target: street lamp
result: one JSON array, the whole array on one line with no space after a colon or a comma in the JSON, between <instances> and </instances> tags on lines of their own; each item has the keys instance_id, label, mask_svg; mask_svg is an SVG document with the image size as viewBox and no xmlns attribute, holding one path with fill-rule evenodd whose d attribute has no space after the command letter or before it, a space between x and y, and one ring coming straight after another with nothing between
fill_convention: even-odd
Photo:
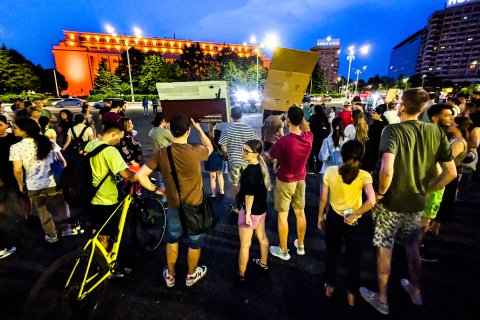
<instances>
[{"instance_id":1,"label":"street lamp","mask_svg":"<svg viewBox=\"0 0 480 320\"><path fill-rule=\"evenodd\" d=\"M256 35L252 35L250 39L250 43L253 44L255 44L256 62L256 88L257 94L259 91L259 50L257 40L255 36Z\"/></svg>"},{"instance_id":2,"label":"street lamp","mask_svg":"<svg viewBox=\"0 0 480 320\"><path fill-rule=\"evenodd\" d=\"M404 91L405 90L407 89L407 83L409 79L410 78L404 78L403 81L405 85Z\"/></svg>"},{"instance_id":3,"label":"street lamp","mask_svg":"<svg viewBox=\"0 0 480 320\"><path fill-rule=\"evenodd\" d=\"M129 41L128 43L128 38L125 34L120 41L121 44L126 47L127 62L129 77L131 96L131 102L135 102L134 95L133 81L132 79L131 66L129 54L129 47L130 45L134 46ZM106 27L108 33L115 37L116 35L115 30L112 26L108 25ZM140 38L142 33L140 29L136 27L134 27L134 32L137 38Z\"/></svg>"},{"instance_id":4,"label":"street lamp","mask_svg":"<svg viewBox=\"0 0 480 320\"><path fill-rule=\"evenodd\" d=\"M348 85L349 87L350 77L351 67L352 63L355 58L355 47L356 46L352 45L348 47L348 51L349 53L347 57L347 59L349 62L348 72L347 77L347 96L349 92ZM364 46L360 47L360 53L363 55L367 55L370 50L370 45L362 45Z\"/></svg>"},{"instance_id":5,"label":"street lamp","mask_svg":"<svg viewBox=\"0 0 480 320\"><path fill-rule=\"evenodd\" d=\"M359 74L363 73L362 72L360 69L356 69L355 73L356 73L355 91L356 94L357 90L359 78ZM363 66L362 69L364 72L367 68L367 66Z\"/></svg>"},{"instance_id":6,"label":"street lamp","mask_svg":"<svg viewBox=\"0 0 480 320\"><path fill-rule=\"evenodd\" d=\"M259 46L257 39L255 35L250 36L250 43L255 45L256 61L256 86L257 94L259 91L259 52L261 47L265 47L272 50L276 47L277 47L279 42L278 37L276 34L271 33L266 36L264 42L262 42Z\"/></svg>"},{"instance_id":7,"label":"street lamp","mask_svg":"<svg viewBox=\"0 0 480 320\"><path fill-rule=\"evenodd\" d=\"M423 89L424 85L424 80L426 77L426 75L422 75L422 85L421 85Z\"/></svg>"}]
</instances>

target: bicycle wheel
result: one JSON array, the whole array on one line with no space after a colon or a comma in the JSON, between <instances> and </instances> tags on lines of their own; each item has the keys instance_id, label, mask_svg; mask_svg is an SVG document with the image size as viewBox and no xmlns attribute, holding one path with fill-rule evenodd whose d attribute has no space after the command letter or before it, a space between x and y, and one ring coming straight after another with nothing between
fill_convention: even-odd
<instances>
[{"instance_id":1,"label":"bicycle wheel","mask_svg":"<svg viewBox=\"0 0 480 320\"><path fill-rule=\"evenodd\" d=\"M53 263L40 277L36 282L25 303L22 314L22 319L89 319L93 314L100 302L107 281L104 281L85 297L81 300L78 299L78 293L86 272L90 256L90 252L79 250L64 256ZM91 279L90 283L85 285L84 290L88 290L95 283L108 271L108 267L104 258L99 255L94 255L88 272L87 279ZM70 276L72 276L68 285L67 282Z\"/></svg>"},{"instance_id":2,"label":"bicycle wheel","mask_svg":"<svg viewBox=\"0 0 480 320\"><path fill-rule=\"evenodd\" d=\"M166 212L163 203L157 197L149 197L147 198L138 200L138 201L135 207L133 219L131 223L131 231L133 240L137 247L144 253L152 253L158 248L165 234L166 222Z\"/></svg>"}]
</instances>

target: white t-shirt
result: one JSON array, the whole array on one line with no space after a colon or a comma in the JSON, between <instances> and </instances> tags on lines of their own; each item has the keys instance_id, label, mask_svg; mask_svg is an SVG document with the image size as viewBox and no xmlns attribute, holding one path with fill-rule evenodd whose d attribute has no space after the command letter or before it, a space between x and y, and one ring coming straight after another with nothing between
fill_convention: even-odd
<instances>
[{"instance_id":1,"label":"white t-shirt","mask_svg":"<svg viewBox=\"0 0 480 320\"><path fill-rule=\"evenodd\" d=\"M350 124L346 126L344 130L344 135L346 140L355 140L356 138L356 130L353 124Z\"/></svg>"},{"instance_id":2,"label":"white t-shirt","mask_svg":"<svg viewBox=\"0 0 480 320\"><path fill-rule=\"evenodd\" d=\"M54 148L46 158L42 160L37 160L36 154L37 152L37 147L33 138L24 138L23 140L11 146L9 158L10 161L22 161L22 164L25 170L26 185L28 190L38 190L56 186L53 174L50 167L54 160L54 153L62 150L57 144L53 142Z\"/></svg>"},{"instance_id":3,"label":"white t-shirt","mask_svg":"<svg viewBox=\"0 0 480 320\"><path fill-rule=\"evenodd\" d=\"M389 111L385 111L383 115L384 115L390 125L391 124L400 123L400 118L395 110L391 110Z\"/></svg>"},{"instance_id":4,"label":"white t-shirt","mask_svg":"<svg viewBox=\"0 0 480 320\"><path fill-rule=\"evenodd\" d=\"M76 137L80 137L79 136L82 132L82 131L86 126L86 125L81 123L74 126L73 129ZM84 134L83 133L82 140L84 141L88 141L88 137L91 135L93 135L93 131L91 127L87 127ZM67 135L72 136L72 139L74 139L72 132L72 128L70 128L67 133Z\"/></svg>"}]
</instances>

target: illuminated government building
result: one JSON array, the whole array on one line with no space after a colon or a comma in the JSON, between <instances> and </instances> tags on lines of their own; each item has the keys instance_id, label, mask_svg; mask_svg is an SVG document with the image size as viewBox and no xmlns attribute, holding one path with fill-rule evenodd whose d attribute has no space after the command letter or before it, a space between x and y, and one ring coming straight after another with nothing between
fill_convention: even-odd
<instances>
[{"instance_id":1,"label":"illuminated government building","mask_svg":"<svg viewBox=\"0 0 480 320\"><path fill-rule=\"evenodd\" d=\"M146 52L157 52L163 56L167 61L178 59L184 46L189 47L194 43L198 42L206 54L210 54L214 56L225 47L228 46L240 57L250 57L256 55L256 46L244 44L233 44L187 40L145 37L138 38L134 36L113 36L108 34L72 31L64 31L65 39L61 41L58 46L54 46L52 51L54 56L56 68L59 72L64 75L69 84L68 89L62 93L72 96L87 96L93 87L93 83L98 65L102 59L106 59L111 71L115 71L121 58L121 53L126 49L125 44L133 45L137 49ZM259 50L259 58L263 60L268 67L268 61Z\"/></svg>"},{"instance_id":2,"label":"illuminated government building","mask_svg":"<svg viewBox=\"0 0 480 320\"><path fill-rule=\"evenodd\" d=\"M338 75L339 64L340 44L340 39L333 39L329 37L327 39L321 39L317 40L317 45L309 49L317 53L318 57L318 65L325 70L327 85L328 90L332 90L336 87L336 83Z\"/></svg>"}]
</instances>

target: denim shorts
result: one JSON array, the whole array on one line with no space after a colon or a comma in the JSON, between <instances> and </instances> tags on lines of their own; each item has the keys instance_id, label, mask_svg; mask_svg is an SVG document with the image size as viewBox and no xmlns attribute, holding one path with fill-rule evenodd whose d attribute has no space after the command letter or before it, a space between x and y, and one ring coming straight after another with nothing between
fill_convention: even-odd
<instances>
[{"instance_id":1,"label":"denim shorts","mask_svg":"<svg viewBox=\"0 0 480 320\"><path fill-rule=\"evenodd\" d=\"M201 249L204 244L204 234L196 235L194 236L186 235L182 227L178 211L173 209L169 208L167 212L166 242L170 244L178 243L180 238L185 234L189 240L189 247L193 249Z\"/></svg>"}]
</instances>

